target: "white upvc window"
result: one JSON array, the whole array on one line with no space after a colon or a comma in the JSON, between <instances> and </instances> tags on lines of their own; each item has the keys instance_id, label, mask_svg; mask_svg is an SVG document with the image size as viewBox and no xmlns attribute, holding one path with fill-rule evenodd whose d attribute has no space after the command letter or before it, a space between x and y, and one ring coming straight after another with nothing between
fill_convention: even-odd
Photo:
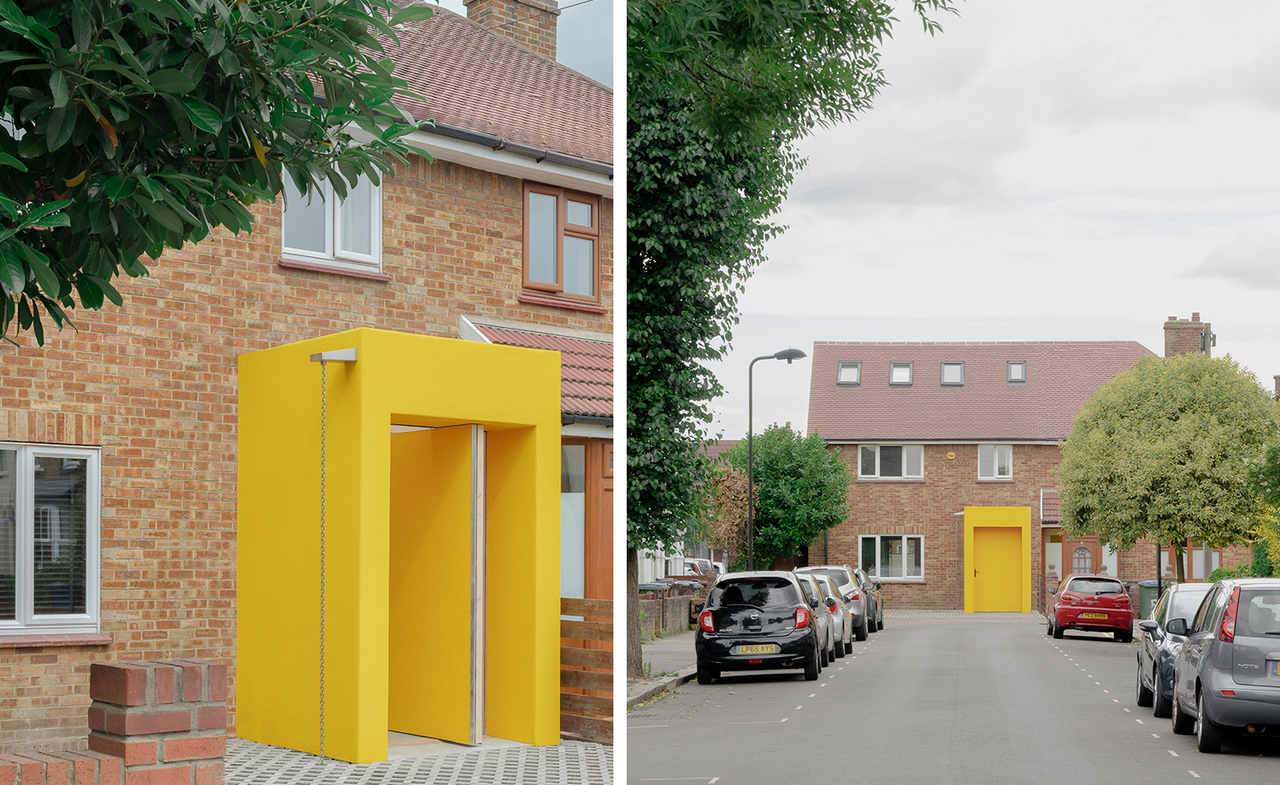
<instances>
[{"instance_id":1,"label":"white upvc window","mask_svg":"<svg viewBox=\"0 0 1280 785\"><path fill-rule=\"evenodd\" d=\"M1026 384L1026 361L1007 361L1007 380L1009 384Z\"/></svg>"},{"instance_id":2,"label":"white upvc window","mask_svg":"<svg viewBox=\"0 0 1280 785\"><path fill-rule=\"evenodd\" d=\"M349 188L345 199L339 199L328 181L303 196L287 172L283 178L285 202L282 215L282 243L284 255L364 272L381 272L382 263L381 246L382 235L381 188L362 175L355 187Z\"/></svg>"},{"instance_id":3,"label":"white upvc window","mask_svg":"<svg viewBox=\"0 0 1280 785\"><path fill-rule=\"evenodd\" d=\"M883 581L906 580L920 580L924 578L923 563L923 535L863 535L860 539L860 566L868 575Z\"/></svg>"},{"instance_id":4,"label":"white upvc window","mask_svg":"<svg viewBox=\"0 0 1280 785\"><path fill-rule=\"evenodd\" d=\"M913 361L896 361L891 363L890 386L895 386L908 387L912 385L913 377Z\"/></svg>"},{"instance_id":5,"label":"white upvc window","mask_svg":"<svg viewBox=\"0 0 1280 785\"><path fill-rule=\"evenodd\" d=\"M100 546L100 451L95 448L75 448L33 444L0 443L0 635L99 633Z\"/></svg>"},{"instance_id":6,"label":"white upvc window","mask_svg":"<svg viewBox=\"0 0 1280 785\"><path fill-rule=\"evenodd\" d=\"M964 362L942 362L940 374L942 386L964 386Z\"/></svg>"},{"instance_id":7,"label":"white upvc window","mask_svg":"<svg viewBox=\"0 0 1280 785\"><path fill-rule=\"evenodd\" d=\"M859 478L923 478L923 445L860 445L859 450Z\"/></svg>"},{"instance_id":8,"label":"white upvc window","mask_svg":"<svg viewBox=\"0 0 1280 785\"><path fill-rule=\"evenodd\" d=\"M840 361L838 367L837 386L860 386L861 378L861 361Z\"/></svg>"},{"instance_id":9,"label":"white upvc window","mask_svg":"<svg viewBox=\"0 0 1280 785\"><path fill-rule=\"evenodd\" d=\"M985 444L978 447L978 478L983 480L996 479L1010 479L1012 475L1012 445Z\"/></svg>"}]
</instances>

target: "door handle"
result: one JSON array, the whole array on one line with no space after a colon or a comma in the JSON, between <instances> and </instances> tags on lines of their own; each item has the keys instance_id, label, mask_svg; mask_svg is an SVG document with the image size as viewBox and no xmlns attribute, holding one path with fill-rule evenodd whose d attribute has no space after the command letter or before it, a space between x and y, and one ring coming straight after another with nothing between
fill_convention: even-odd
<instances>
[{"instance_id":1,"label":"door handle","mask_svg":"<svg viewBox=\"0 0 1280 785\"><path fill-rule=\"evenodd\" d=\"M974 577L976 577L978 573L978 572L975 567L975 570L974 568L973 573Z\"/></svg>"}]
</instances>

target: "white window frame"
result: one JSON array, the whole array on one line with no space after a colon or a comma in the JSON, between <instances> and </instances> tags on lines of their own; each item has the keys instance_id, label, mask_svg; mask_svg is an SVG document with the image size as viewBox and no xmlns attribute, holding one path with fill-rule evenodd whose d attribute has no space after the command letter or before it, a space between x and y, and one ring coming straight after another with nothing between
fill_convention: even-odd
<instances>
[{"instance_id":1,"label":"white window frame","mask_svg":"<svg viewBox=\"0 0 1280 785\"><path fill-rule=\"evenodd\" d=\"M1026 384L1026 361L1007 361L1007 384L1020 385ZM1014 368L1019 368L1020 378L1014 378Z\"/></svg>"},{"instance_id":2,"label":"white window frame","mask_svg":"<svg viewBox=\"0 0 1280 785\"><path fill-rule=\"evenodd\" d=\"M857 461L858 479L909 480L923 479L923 445L915 444L859 444L857 454ZM891 476L885 477L881 476L880 453L880 447L903 447L903 474L899 476ZM907 449L920 450L920 474L906 474L908 463L906 453ZM875 474L863 474L862 449L873 449L875 453Z\"/></svg>"},{"instance_id":3,"label":"white window frame","mask_svg":"<svg viewBox=\"0 0 1280 785\"><path fill-rule=\"evenodd\" d=\"M15 549L15 620L0 620L0 638L7 635L100 633L100 579L101 452L99 448L67 447L39 444L0 442L0 449L16 451L15 472L18 481L15 507L17 525ZM36 457L48 457L86 460L86 565L85 614L35 615L34 610L35 500L34 479Z\"/></svg>"},{"instance_id":4,"label":"white window frame","mask_svg":"<svg viewBox=\"0 0 1280 785\"><path fill-rule=\"evenodd\" d=\"M859 566L874 580L882 582L924 582L926 573L926 552L924 546L924 534L878 534L876 535L860 535L858 552ZM905 546L908 539L918 540L918 548L920 555L920 575L883 576L880 558L882 552L881 543L883 539L897 539L903 541L903 572L906 572ZM868 566L863 560L864 547L863 543L869 540L874 541L874 549L876 564Z\"/></svg>"},{"instance_id":5,"label":"white window frame","mask_svg":"<svg viewBox=\"0 0 1280 785\"><path fill-rule=\"evenodd\" d=\"M1010 480L1014 477L1012 469L1012 444L979 444L978 449L977 475L979 480ZM993 473L989 475L983 475L983 451L990 451L992 456L992 465ZM1000 456L1002 452L1007 458L1007 474L1002 475L999 473L1000 467Z\"/></svg>"},{"instance_id":6,"label":"white window frame","mask_svg":"<svg viewBox=\"0 0 1280 785\"><path fill-rule=\"evenodd\" d=\"M370 200L371 253L367 255L349 251L340 251L341 245L339 241L343 231L341 210L337 209L341 202L337 197L331 183L325 180L316 188L311 189L305 199L322 198L325 229L325 252L291 247L288 243L285 215L289 205L281 204L281 225L282 255L295 259L317 262L336 267L363 272L382 272L382 184L372 185L372 196ZM290 180L287 171L282 177ZM361 180L368 179L362 174Z\"/></svg>"},{"instance_id":7,"label":"white window frame","mask_svg":"<svg viewBox=\"0 0 1280 785\"><path fill-rule=\"evenodd\" d=\"M841 361L838 363L837 376L837 386L854 387L860 386L861 378L861 361ZM856 378L850 381L844 379L844 373L846 369L852 369Z\"/></svg>"}]
</instances>

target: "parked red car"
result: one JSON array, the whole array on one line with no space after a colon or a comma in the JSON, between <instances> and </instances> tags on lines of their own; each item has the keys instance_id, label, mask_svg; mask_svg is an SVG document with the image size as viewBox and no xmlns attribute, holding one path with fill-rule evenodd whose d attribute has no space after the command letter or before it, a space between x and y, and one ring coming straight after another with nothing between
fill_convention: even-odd
<instances>
[{"instance_id":1,"label":"parked red car","mask_svg":"<svg viewBox=\"0 0 1280 785\"><path fill-rule=\"evenodd\" d=\"M1112 576L1100 575L1067 575L1061 586L1048 613L1047 629L1055 638L1062 638L1066 629L1114 633L1116 640L1127 643L1133 641L1133 613L1131 603L1123 583Z\"/></svg>"}]
</instances>

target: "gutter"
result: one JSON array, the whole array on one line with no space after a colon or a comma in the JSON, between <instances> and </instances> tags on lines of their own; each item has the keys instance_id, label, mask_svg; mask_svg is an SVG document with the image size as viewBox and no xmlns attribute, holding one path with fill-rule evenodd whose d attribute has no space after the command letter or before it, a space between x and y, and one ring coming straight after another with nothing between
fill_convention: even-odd
<instances>
[{"instance_id":1,"label":"gutter","mask_svg":"<svg viewBox=\"0 0 1280 785\"><path fill-rule=\"evenodd\" d=\"M562 414L562 418L561 422L562 426L575 424L599 426L613 427L613 417L603 417L585 416Z\"/></svg>"},{"instance_id":2,"label":"gutter","mask_svg":"<svg viewBox=\"0 0 1280 785\"><path fill-rule=\"evenodd\" d=\"M614 179L612 165L505 140L500 137L451 126L437 122L430 123L424 122L419 125L417 130L429 134L451 138L479 145L486 146L495 151L505 151L534 159L535 163L549 162L584 171L606 175L610 180Z\"/></svg>"}]
</instances>

